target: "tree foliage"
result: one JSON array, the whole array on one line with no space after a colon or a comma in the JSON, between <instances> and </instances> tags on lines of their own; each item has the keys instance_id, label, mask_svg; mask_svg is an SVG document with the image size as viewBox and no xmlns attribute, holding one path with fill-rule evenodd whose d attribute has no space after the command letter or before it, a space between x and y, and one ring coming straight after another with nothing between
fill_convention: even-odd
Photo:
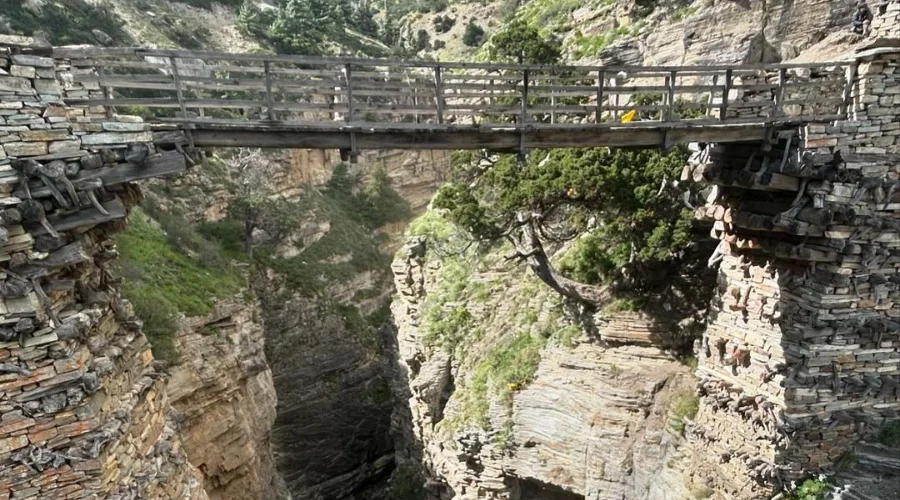
<instances>
[{"instance_id":1,"label":"tree foliage","mask_svg":"<svg viewBox=\"0 0 900 500\"><path fill-rule=\"evenodd\" d=\"M376 11L369 1L350 2L352 0L280 0L274 8L261 8L251 0L246 0L239 11L238 28L245 34L253 37L280 53L307 55L320 55L327 52L329 42L341 37L350 22L353 29L370 36L378 35L378 25L374 18Z\"/></svg>"},{"instance_id":2,"label":"tree foliage","mask_svg":"<svg viewBox=\"0 0 900 500\"><path fill-rule=\"evenodd\" d=\"M466 46L473 47L480 47L484 41L485 33L483 28L471 21L466 26L462 41Z\"/></svg>"},{"instance_id":3,"label":"tree foliage","mask_svg":"<svg viewBox=\"0 0 900 500\"><path fill-rule=\"evenodd\" d=\"M616 150L597 148L533 152L527 162L521 163L511 154L486 162L472 153L457 153L454 158L454 181L440 190L434 201L436 207L447 211L448 217L478 240L513 239L524 228L535 233L530 257L543 252L542 245L575 239L576 243L557 267L562 275L579 283L594 285L627 284L631 290L649 290L665 283L671 262L680 258L691 243L692 213L683 206L680 192L671 188L660 191L660 185L678 175L686 159L686 149L678 148L666 154L651 150ZM527 251L517 244L520 254Z\"/></svg>"},{"instance_id":4,"label":"tree foliage","mask_svg":"<svg viewBox=\"0 0 900 500\"><path fill-rule=\"evenodd\" d=\"M521 20L514 20L491 38L490 56L492 60L503 60L515 62L521 64L552 64L558 62L561 57L561 43L553 37L543 34L538 28Z\"/></svg>"}]
</instances>

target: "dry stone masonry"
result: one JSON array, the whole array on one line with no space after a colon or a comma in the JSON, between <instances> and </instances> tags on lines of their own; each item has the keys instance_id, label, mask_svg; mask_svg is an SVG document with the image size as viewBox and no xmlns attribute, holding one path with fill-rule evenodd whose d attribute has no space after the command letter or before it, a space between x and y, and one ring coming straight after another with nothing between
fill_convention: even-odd
<instances>
[{"instance_id":1,"label":"dry stone masonry","mask_svg":"<svg viewBox=\"0 0 900 500\"><path fill-rule=\"evenodd\" d=\"M900 408L900 307L897 303L900 263L900 48L887 46L857 53L856 84L848 97L849 119L778 132L779 138L761 146L713 145L695 154L685 174L712 183L707 206L697 210L700 216L714 221L713 235L722 241L710 263L720 261L719 290L711 310L710 323L699 347L702 404L691 434L717 462L710 484L714 489L743 498L770 494L772 488L815 471L827 471L840 459L852 456L855 443L874 440L884 425L897 421ZM886 9L896 17L899 3L893 2Z\"/></svg>"},{"instance_id":2,"label":"dry stone masonry","mask_svg":"<svg viewBox=\"0 0 900 500\"><path fill-rule=\"evenodd\" d=\"M110 237L127 211L141 196L127 181L183 171L188 161L180 152L156 151L148 127L137 118L109 116L106 108L68 108L65 99L102 96L102 89L73 84L72 71L64 62L37 55L43 47L37 40L5 36L0 39L0 239L0 468L0 499L151 498L206 499L199 474L188 462L170 418L165 379L157 372L140 322L122 296L109 268L117 254Z\"/></svg>"}]
</instances>

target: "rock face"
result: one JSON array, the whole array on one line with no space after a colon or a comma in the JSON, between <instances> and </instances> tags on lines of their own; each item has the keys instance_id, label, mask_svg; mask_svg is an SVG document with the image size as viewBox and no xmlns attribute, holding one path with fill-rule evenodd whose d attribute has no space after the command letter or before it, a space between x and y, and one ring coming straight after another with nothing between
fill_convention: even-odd
<instances>
[{"instance_id":1,"label":"rock face","mask_svg":"<svg viewBox=\"0 0 900 500\"><path fill-rule=\"evenodd\" d=\"M102 498L207 499L198 470L187 461L167 394L165 375L157 369L140 321L124 299L109 266L118 256L111 236L119 228L126 209L139 201L141 192L127 182L129 140L150 135L143 123L130 123L134 133L102 133L104 122L113 122L102 109L66 107L60 99L70 96L102 98L102 93L74 83L69 65L43 57L10 55L9 47L24 47L33 42L6 36L0 48L0 70L17 72L29 77L1 76L3 119L9 126L2 132L5 144L30 143L29 147L0 148L1 196L3 206L2 253L0 372L0 499ZM119 178L101 187L66 186L65 193L41 193L49 186L25 172L65 170L77 174L80 166ZM184 170L184 158L169 156L145 146L157 168L164 165L172 173ZM103 154L93 148L80 145L102 143ZM104 212L92 207L89 196L104 207ZM50 157L30 157L56 149Z\"/></svg>"},{"instance_id":2,"label":"rock face","mask_svg":"<svg viewBox=\"0 0 900 500\"><path fill-rule=\"evenodd\" d=\"M500 255L487 255L471 266L461 280L481 284L491 291L486 298L465 294L453 307L464 306L472 317L470 327L458 334L475 340L451 351L435 343L435 316L428 313L443 287L452 287L440 258L419 239L401 249L393 266L398 293L392 308L397 326L398 373L394 381L398 405L394 417L395 430L409 430L398 444L398 461L421 461L429 479L430 498L555 499L690 499L682 455L689 453L679 432L669 423L668 410L680 398L691 398L694 381L689 369L655 347L605 347L572 325L558 313L558 300L534 282L524 269L500 273ZM479 410L476 401L484 359L493 359L497 349L517 359L516 364L530 364L529 357L516 357L514 346L523 339L539 338L552 332L535 354L539 357L531 382L526 385L487 382L485 406ZM493 364L490 377L507 369L500 364Z\"/></svg>"},{"instance_id":3,"label":"rock face","mask_svg":"<svg viewBox=\"0 0 900 500\"><path fill-rule=\"evenodd\" d=\"M325 301L296 294L281 288L277 278L259 281L254 287L262 301L262 310L266 323L266 353L272 368L279 405L273 433L273 442L279 470L295 498L324 499L359 498L389 472L393 461L393 444L389 435L391 400L388 383L385 378L386 362L379 356L381 343L375 336L367 338Z\"/></svg>"},{"instance_id":4,"label":"rock face","mask_svg":"<svg viewBox=\"0 0 900 500\"><path fill-rule=\"evenodd\" d=\"M853 2L829 0L780 0L746 1L716 0L685 5L663 3L646 19L634 19L634 0L619 0L616 4L576 11L573 17L575 28L586 34L597 35L611 32L618 27L627 31L614 44L593 57L588 55L586 60L598 59L606 64L627 64L664 65L696 64L700 65L775 62L790 59L834 33L848 28L852 14Z\"/></svg>"},{"instance_id":5,"label":"rock face","mask_svg":"<svg viewBox=\"0 0 900 500\"><path fill-rule=\"evenodd\" d=\"M271 373L264 357L263 327L258 321L260 306L255 302L218 303L215 312L206 317L194 320L184 327L176 339L179 352L183 353L181 364L172 370L167 391L172 405L180 414L182 421L180 431L189 459L203 474L205 487L210 499L284 499L289 497L281 479L276 475L271 443L271 431L275 420L276 396Z\"/></svg>"}]
</instances>

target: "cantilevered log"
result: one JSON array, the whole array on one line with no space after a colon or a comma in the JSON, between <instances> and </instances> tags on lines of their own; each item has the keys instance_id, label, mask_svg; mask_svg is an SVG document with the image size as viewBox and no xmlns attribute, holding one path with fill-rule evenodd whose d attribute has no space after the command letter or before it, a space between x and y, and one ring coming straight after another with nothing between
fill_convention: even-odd
<instances>
[{"instance_id":1,"label":"cantilevered log","mask_svg":"<svg viewBox=\"0 0 900 500\"><path fill-rule=\"evenodd\" d=\"M797 191L800 187L800 178L769 172L763 172L753 173L745 170L731 169L724 169L712 163L698 167L701 171L699 176L709 182L725 186L739 187L745 189L769 191Z\"/></svg>"},{"instance_id":2,"label":"cantilevered log","mask_svg":"<svg viewBox=\"0 0 900 500\"><path fill-rule=\"evenodd\" d=\"M119 219L126 217L126 213L122 204L117 200L113 200L102 204L108 213L106 216L93 207L87 208L75 213L61 216L53 216L47 218L54 229L58 232L70 230L77 228L91 226ZM44 228L40 226L30 231L33 236L37 237L47 233Z\"/></svg>"},{"instance_id":3,"label":"cantilevered log","mask_svg":"<svg viewBox=\"0 0 900 500\"><path fill-rule=\"evenodd\" d=\"M82 170L72 179L72 183L76 189L84 189L90 185L86 181L97 179L103 180L103 186L108 186L151 178L166 176L184 172L187 167L186 158L180 153L172 151L164 152L159 155L148 158L143 165L125 164L110 168L88 169ZM31 196L36 197L47 197L52 195L51 191L45 187L35 183L31 190ZM20 196L25 192L18 191L13 195Z\"/></svg>"}]
</instances>

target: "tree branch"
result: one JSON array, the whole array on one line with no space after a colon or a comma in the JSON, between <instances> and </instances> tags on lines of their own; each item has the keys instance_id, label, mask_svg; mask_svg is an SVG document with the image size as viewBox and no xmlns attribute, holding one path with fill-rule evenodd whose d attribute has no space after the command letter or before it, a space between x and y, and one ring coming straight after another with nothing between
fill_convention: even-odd
<instances>
[{"instance_id":1,"label":"tree branch","mask_svg":"<svg viewBox=\"0 0 900 500\"><path fill-rule=\"evenodd\" d=\"M609 300L611 296L608 287L600 287L577 282L559 274L552 265L535 230L530 218L527 214L519 214L517 218L523 224L519 224L519 230L508 235L509 239L515 247L518 256L527 263L537 277L559 294L563 296L586 304L595 306Z\"/></svg>"}]
</instances>

